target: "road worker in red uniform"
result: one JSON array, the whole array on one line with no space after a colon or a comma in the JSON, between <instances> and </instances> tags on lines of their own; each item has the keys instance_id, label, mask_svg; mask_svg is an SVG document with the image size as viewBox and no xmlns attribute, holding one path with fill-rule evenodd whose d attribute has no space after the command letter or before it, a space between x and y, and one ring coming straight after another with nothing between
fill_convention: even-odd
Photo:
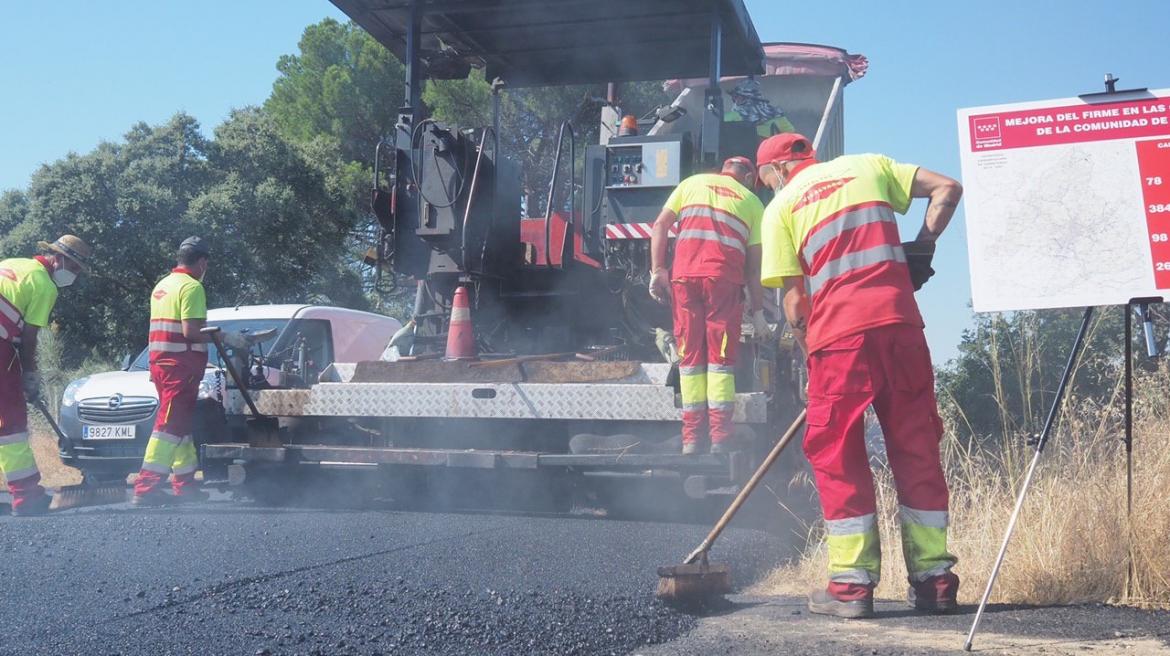
<instances>
[{"instance_id":1,"label":"road worker in red uniform","mask_svg":"<svg viewBox=\"0 0 1170 656\"><path fill-rule=\"evenodd\" d=\"M762 283L768 287L785 287L784 310L798 342L808 355L808 410L804 450L812 466L826 522L830 572L828 587L810 594L810 611L844 617L867 617L873 614L873 587L878 583L881 559L873 483L864 436L864 411L872 404L882 427L888 458L895 480L911 601L917 609L936 613L955 610L959 578L950 571L956 560L947 549L948 492L938 450L942 432L933 385L933 371L914 292L930 277L935 242L951 218L963 191L956 180L876 154L844 156L819 164L808 140L797 134L781 134L763 141L756 154L761 181L777 191L762 221ZM894 213L906 213L913 198L929 198L924 224L915 242L901 245Z\"/></svg>"},{"instance_id":2,"label":"road worker in red uniform","mask_svg":"<svg viewBox=\"0 0 1170 656\"><path fill-rule=\"evenodd\" d=\"M755 182L755 168L747 158L737 157L725 161L721 173L699 174L686 178L671 194L653 226L651 242L652 270L649 294L661 303L673 302L673 324L680 360L680 384L683 407L682 453L695 454L709 450L712 454L729 452L735 396L734 370L741 331L745 282L749 292L755 334L765 334L768 328L763 315L763 292L759 283L760 249L759 225L764 206L751 190ZM679 222L671 270L666 269L668 234L675 221Z\"/></svg>"},{"instance_id":3,"label":"road worker in red uniform","mask_svg":"<svg viewBox=\"0 0 1170 656\"><path fill-rule=\"evenodd\" d=\"M150 298L149 360L151 376L159 396L159 405L154 427L135 486L132 503L137 506L159 506L177 501L202 500L208 496L197 488L195 478L198 462L192 436L199 385L205 373L210 337L200 332L205 325L207 316L206 297L201 281L207 270L210 252L205 242L198 237L190 237L181 243L178 253L178 266L156 284ZM168 495L160 488L168 475L172 475L173 496Z\"/></svg>"},{"instance_id":4,"label":"road worker in red uniform","mask_svg":"<svg viewBox=\"0 0 1170 656\"><path fill-rule=\"evenodd\" d=\"M40 476L29 442L26 402L40 401L40 379L36 359L39 331L46 326L58 295L58 289L72 285L91 253L89 246L75 235L64 235L53 243L39 242L38 247L43 253L33 258L13 258L0 261L0 469L5 475L12 501L12 514L18 516L40 515L48 511L50 499L40 484Z\"/></svg>"}]
</instances>

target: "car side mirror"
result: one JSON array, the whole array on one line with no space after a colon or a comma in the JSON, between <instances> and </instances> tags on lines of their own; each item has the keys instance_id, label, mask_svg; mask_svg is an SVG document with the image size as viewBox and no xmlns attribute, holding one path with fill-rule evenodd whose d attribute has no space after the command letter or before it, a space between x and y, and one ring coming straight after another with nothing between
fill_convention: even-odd
<instances>
[{"instance_id":1,"label":"car side mirror","mask_svg":"<svg viewBox=\"0 0 1170 656\"><path fill-rule=\"evenodd\" d=\"M123 371L128 371L133 363L134 359L132 353L125 353L122 358L121 363L122 364L121 369Z\"/></svg>"}]
</instances>

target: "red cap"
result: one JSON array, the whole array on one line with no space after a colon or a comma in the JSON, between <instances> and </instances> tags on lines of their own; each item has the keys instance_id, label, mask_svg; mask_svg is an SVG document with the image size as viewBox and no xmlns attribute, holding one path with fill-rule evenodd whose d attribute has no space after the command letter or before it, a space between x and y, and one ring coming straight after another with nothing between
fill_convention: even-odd
<instances>
[{"instance_id":1,"label":"red cap","mask_svg":"<svg viewBox=\"0 0 1170 656\"><path fill-rule=\"evenodd\" d=\"M761 143L757 151L757 167L761 167L769 163L795 161L815 158L815 152L807 138L797 133L782 133L768 138Z\"/></svg>"},{"instance_id":2,"label":"red cap","mask_svg":"<svg viewBox=\"0 0 1170 656\"><path fill-rule=\"evenodd\" d=\"M724 161L724 168L732 164L738 164L745 167L754 174L756 173L756 168L748 158L743 156L733 156Z\"/></svg>"}]
</instances>

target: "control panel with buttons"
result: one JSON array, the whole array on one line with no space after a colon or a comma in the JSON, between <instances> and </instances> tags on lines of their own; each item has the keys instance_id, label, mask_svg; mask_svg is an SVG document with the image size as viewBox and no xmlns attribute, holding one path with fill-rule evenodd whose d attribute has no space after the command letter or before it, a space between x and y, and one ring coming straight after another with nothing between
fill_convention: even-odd
<instances>
[{"instance_id":1,"label":"control panel with buttons","mask_svg":"<svg viewBox=\"0 0 1170 656\"><path fill-rule=\"evenodd\" d=\"M676 186L681 180L681 143L676 140L665 141L656 139L639 142L627 138L618 143L616 139L607 146L606 169L606 184L607 188L652 187Z\"/></svg>"}]
</instances>

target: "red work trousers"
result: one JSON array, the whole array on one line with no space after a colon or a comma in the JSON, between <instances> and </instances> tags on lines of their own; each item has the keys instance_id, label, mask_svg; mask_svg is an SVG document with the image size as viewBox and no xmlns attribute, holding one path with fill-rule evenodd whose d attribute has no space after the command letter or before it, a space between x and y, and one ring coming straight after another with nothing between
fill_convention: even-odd
<instances>
[{"instance_id":1,"label":"red work trousers","mask_svg":"<svg viewBox=\"0 0 1170 656\"><path fill-rule=\"evenodd\" d=\"M0 469L5 475L9 491L12 496L14 509L45 494L45 490L40 485L41 478L29 444L26 401L22 384L22 368L18 350L12 342L0 339Z\"/></svg>"},{"instance_id":2,"label":"red work trousers","mask_svg":"<svg viewBox=\"0 0 1170 656\"><path fill-rule=\"evenodd\" d=\"M955 561L945 550L945 532L948 491L940 459L941 421L938 416L929 351L921 328L905 323L874 328L838 340L809 355L808 418L804 449L813 470L829 535L831 561L835 539L845 541L841 553L852 551L852 556L841 556L842 563L830 562L834 576L829 588L838 598L855 598L878 580L881 559L873 520L876 509L875 494L864 434L864 414L872 404L881 426L904 525L918 521L942 530L944 545L935 541L922 548L912 542L926 530L911 526L911 532L903 534L909 567L924 571L935 566L937 574L946 571ZM841 534L857 534L863 537L837 537ZM872 532L872 544L863 536Z\"/></svg>"},{"instance_id":3,"label":"red work trousers","mask_svg":"<svg viewBox=\"0 0 1170 656\"><path fill-rule=\"evenodd\" d=\"M680 383L683 406L683 443L703 443L709 435L711 443L722 443L731 435L735 397L734 371L741 330L743 307L743 286L716 278L683 278L672 281L673 321L680 359Z\"/></svg>"},{"instance_id":4,"label":"red work trousers","mask_svg":"<svg viewBox=\"0 0 1170 656\"><path fill-rule=\"evenodd\" d=\"M159 406L154 427L141 470L136 481L135 494L142 495L155 489L171 474L174 493L180 495L194 488L197 465L192 437L199 386L205 372L206 354L190 352L170 357L160 357L150 364L151 376L159 396Z\"/></svg>"}]
</instances>

